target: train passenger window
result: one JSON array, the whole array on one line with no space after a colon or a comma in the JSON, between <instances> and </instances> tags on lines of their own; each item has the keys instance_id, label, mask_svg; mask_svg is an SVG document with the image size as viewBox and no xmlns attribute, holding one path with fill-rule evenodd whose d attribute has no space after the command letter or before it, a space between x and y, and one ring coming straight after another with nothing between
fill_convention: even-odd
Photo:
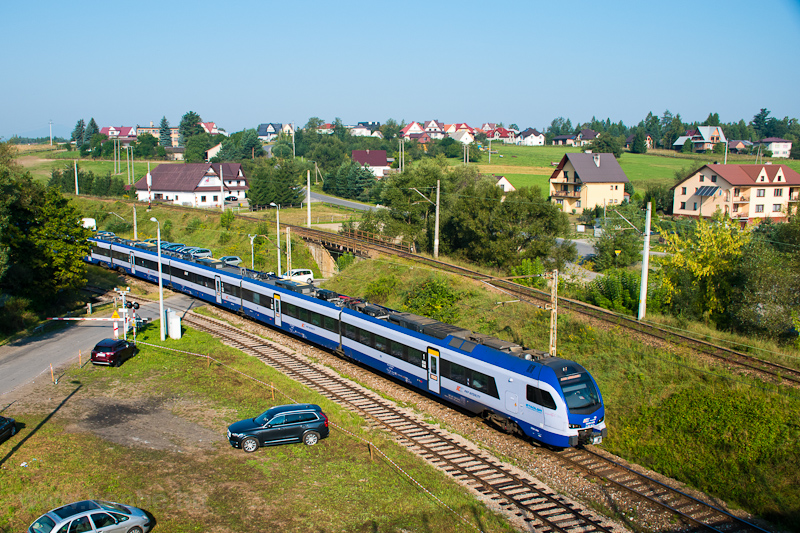
<instances>
[{"instance_id":1,"label":"train passenger window","mask_svg":"<svg viewBox=\"0 0 800 533\"><path fill-rule=\"evenodd\" d=\"M318 326L322 326L322 316L318 313L309 311L309 320L312 325Z\"/></svg>"},{"instance_id":2,"label":"train passenger window","mask_svg":"<svg viewBox=\"0 0 800 533\"><path fill-rule=\"evenodd\" d=\"M402 360L406 360L407 358L405 354L406 348L405 346L395 341L390 341L390 349L388 353L393 356Z\"/></svg>"},{"instance_id":3,"label":"train passenger window","mask_svg":"<svg viewBox=\"0 0 800 533\"><path fill-rule=\"evenodd\" d=\"M357 329L354 325L350 324L345 324L345 332L344 332L346 337L353 340L357 340Z\"/></svg>"},{"instance_id":4,"label":"train passenger window","mask_svg":"<svg viewBox=\"0 0 800 533\"><path fill-rule=\"evenodd\" d=\"M374 335L374 345L375 349L384 352L388 352L388 343L387 339L378 335Z\"/></svg>"},{"instance_id":5,"label":"train passenger window","mask_svg":"<svg viewBox=\"0 0 800 533\"><path fill-rule=\"evenodd\" d=\"M303 308L299 307L297 309L297 318L302 321L305 322L309 322L308 314L309 314L307 310Z\"/></svg>"},{"instance_id":6,"label":"train passenger window","mask_svg":"<svg viewBox=\"0 0 800 533\"><path fill-rule=\"evenodd\" d=\"M358 341L362 344L369 346L372 346L372 336L371 332L362 329L358 329L359 335Z\"/></svg>"},{"instance_id":7,"label":"train passenger window","mask_svg":"<svg viewBox=\"0 0 800 533\"><path fill-rule=\"evenodd\" d=\"M337 331L336 322L337 322L334 318L326 316L324 318L323 325L324 329L328 330L329 331L335 332Z\"/></svg>"},{"instance_id":8,"label":"train passenger window","mask_svg":"<svg viewBox=\"0 0 800 533\"><path fill-rule=\"evenodd\" d=\"M290 317L297 318L298 314L298 310L296 306L292 304L284 302L282 308L283 314Z\"/></svg>"},{"instance_id":9,"label":"train passenger window","mask_svg":"<svg viewBox=\"0 0 800 533\"><path fill-rule=\"evenodd\" d=\"M526 394L527 400L552 410L556 410L557 408L556 404L549 392L529 385L527 387Z\"/></svg>"}]
</instances>

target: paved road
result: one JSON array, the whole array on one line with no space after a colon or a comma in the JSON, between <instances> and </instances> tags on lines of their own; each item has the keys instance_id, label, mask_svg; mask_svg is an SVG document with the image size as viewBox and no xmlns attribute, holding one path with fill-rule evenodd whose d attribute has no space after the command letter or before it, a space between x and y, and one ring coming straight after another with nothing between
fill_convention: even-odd
<instances>
[{"instance_id":1,"label":"paved road","mask_svg":"<svg viewBox=\"0 0 800 533\"><path fill-rule=\"evenodd\" d=\"M97 321L72 321L60 323L67 325L62 327L57 325L50 326L50 331L0 347L0 396L37 378L50 380L50 363L56 371L60 366L73 361L77 364L79 349L82 354L84 363L88 358L94 345L102 339L113 337L113 322ZM177 294L165 299L164 308L184 311L203 304L184 295ZM143 318L157 319L160 307L157 303L142 305L137 313ZM100 317L109 317L111 312L93 316ZM61 373L55 371L56 378ZM122 326L120 321L120 335Z\"/></svg>"},{"instance_id":2,"label":"paved road","mask_svg":"<svg viewBox=\"0 0 800 533\"><path fill-rule=\"evenodd\" d=\"M342 206L354 209L367 211L372 210L377 210L377 207L366 204L346 200L335 197L322 194L312 191L311 194L311 202L324 202Z\"/></svg>"}]
</instances>

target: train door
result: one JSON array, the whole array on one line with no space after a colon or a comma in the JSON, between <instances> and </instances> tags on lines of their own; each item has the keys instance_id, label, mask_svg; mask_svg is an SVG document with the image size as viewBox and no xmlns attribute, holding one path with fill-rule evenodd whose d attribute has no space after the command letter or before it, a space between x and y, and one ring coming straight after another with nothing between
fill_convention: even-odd
<instances>
[{"instance_id":1,"label":"train door","mask_svg":"<svg viewBox=\"0 0 800 533\"><path fill-rule=\"evenodd\" d=\"M276 326L282 326L281 317L281 305L280 294L274 292L274 321Z\"/></svg>"},{"instance_id":2,"label":"train door","mask_svg":"<svg viewBox=\"0 0 800 533\"><path fill-rule=\"evenodd\" d=\"M510 413L518 413L518 395L509 391L506 391L506 411Z\"/></svg>"},{"instance_id":3,"label":"train door","mask_svg":"<svg viewBox=\"0 0 800 533\"><path fill-rule=\"evenodd\" d=\"M216 303L221 304L222 302L222 284L220 276L216 275L218 276L215 276L215 293Z\"/></svg>"},{"instance_id":4,"label":"train door","mask_svg":"<svg viewBox=\"0 0 800 533\"><path fill-rule=\"evenodd\" d=\"M129 255L131 256L129 257L130 263L130 270L131 274L135 274L136 272L135 260L135 256L133 252L132 251Z\"/></svg>"},{"instance_id":5,"label":"train door","mask_svg":"<svg viewBox=\"0 0 800 533\"><path fill-rule=\"evenodd\" d=\"M427 351L428 357L428 365L429 375L428 379L429 389L431 392L440 393L439 356L439 351L433 348L429 347Z\"/></svg>"}]
</instances>

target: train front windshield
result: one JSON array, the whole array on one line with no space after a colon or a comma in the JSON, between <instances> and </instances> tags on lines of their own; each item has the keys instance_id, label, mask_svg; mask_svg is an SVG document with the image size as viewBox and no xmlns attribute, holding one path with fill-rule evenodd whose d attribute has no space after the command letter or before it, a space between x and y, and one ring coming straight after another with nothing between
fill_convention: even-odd
<instances>
[{"instance_id":1,"label":"train front windshield","mask_svg":"<svg viewBox=\"0 0 800 533\"><path fill-rule=\"evenodd\" d=\"M587 413L591 411L591 408L600 406L600 398L599 393L592 379L584 372L579 374L574 374L560 378L560 382L569 410L573 412L580 411Z\"/></svg>"}]
</instances>

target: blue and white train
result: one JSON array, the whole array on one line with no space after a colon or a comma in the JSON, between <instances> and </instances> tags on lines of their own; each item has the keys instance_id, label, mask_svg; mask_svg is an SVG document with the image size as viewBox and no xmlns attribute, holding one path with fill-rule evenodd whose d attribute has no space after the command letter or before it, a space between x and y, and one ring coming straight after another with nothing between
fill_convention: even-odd
<instances>
[{"instance_id":1,"label":"blue and white train","mask_svg":"<svg viewBox=\"0 0 800 533\"><path fill-rule=\"evenodd\" d=\"M228 309L313 342L481 416L508 432L523 434L548 445L562 447L601 442L606 433L603 400L596 383L587 370L577 363L420 316L396 311L304 284L300 284L248 269L227 266L218 261L206 259L190 260L173 255L162 255L162 277L165 286ZM158 257L156 247L116 238L95 238L90 239L91 249L87 261L158 283Z\"/></svg>"}]
</instances>

